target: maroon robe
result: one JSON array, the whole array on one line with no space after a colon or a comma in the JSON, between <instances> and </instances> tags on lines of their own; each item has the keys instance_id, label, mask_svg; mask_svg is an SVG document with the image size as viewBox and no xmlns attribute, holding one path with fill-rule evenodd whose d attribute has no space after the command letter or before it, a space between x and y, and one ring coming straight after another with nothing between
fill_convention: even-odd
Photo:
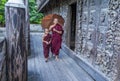
<instances>
[{"instance_id":1,"label":"maroon robe","mask_svg":"<svg viewBox=\"0 0 120 81\"><path fill-rule=\"evenodd\" d=\"M59 51L61 47L62 41L62 36L64 31L63 30L61 25L58 24L52 28L52 37L51 48L51 52L56 55L59 55ZM56 33L58 32L53 31L54 28L59 31L62 31L62 34Z\"/></svg>"},{"instance_id":2,"label":"maroon robe","mask_svg":"<svg viewBox=\"0 0 120 81\"><path fill-rule=\"evenodd\" d=\"M44 57L47 58L49 57L49 54L50 44L45 44L47 43L43 42L43 47ZM51 35L49 34L46 35L48 36L45 36L43 40L49 42L51 39Z\"/></svg>"}]
</instances>

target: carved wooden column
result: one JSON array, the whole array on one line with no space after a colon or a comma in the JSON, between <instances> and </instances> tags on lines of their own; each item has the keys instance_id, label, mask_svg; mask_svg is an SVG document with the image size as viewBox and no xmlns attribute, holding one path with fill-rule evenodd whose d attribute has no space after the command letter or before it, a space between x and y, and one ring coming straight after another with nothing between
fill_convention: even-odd
<instances>
[{"instance_id":1,"label":"carved wooden column","mask_svg":"<svg viewBox=\"0 0 120 81\"><path fill-rule=\"evenodd\" d=\"M25 7L22 1L23 0L10 0L6 3L5 7L5 11L6 23L6 30L7 34L6 32L7 48L7 60L6 58L7 62L7 81L27 81L27 56L26 49L25 32L25 25L26 27L25 18L26 18L25 13Z\"/></svg>"},{"instance_id":2,"label":"carved wooden column","mask_svg":"<svg viewBox=\"0 0 120 81\"><path fill-rule=\"evenodd\" d=\"M27 53L29 56L30 52L30 28L29 15L29 5L28 7L29 3L28 5L28 0L24 0L25 8L26 13L25 11L26 15L26 23L25 30L26 34L25 35L26 43Z\"/></svg>"}]
</instances>

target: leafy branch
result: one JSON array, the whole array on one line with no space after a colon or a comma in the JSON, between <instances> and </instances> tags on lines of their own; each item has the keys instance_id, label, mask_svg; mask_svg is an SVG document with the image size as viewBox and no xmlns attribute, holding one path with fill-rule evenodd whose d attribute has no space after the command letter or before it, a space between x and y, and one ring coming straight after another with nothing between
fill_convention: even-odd
<instances>
[{"instance_id":1,"label":"leafy branch","mask_svg":"<svg viewBox=\"0 0 120 81\"><path fill-rule=\"evenodd\" d=\"M36 2L35 0L29 0L29 9L30 13L29 11L30 19L30 23L38 24L41 23L41 19L43 18L43 14L38 12Z\"/></svg>"},{"instance_id":2,"label":"leafy branch","mask_svg":"<svg viewBox=\"0 0 120 81\"><path fill-rule=\"evenodd\" d=\"M5 2L6 4L7 0L0 0L0 26L4 26L5 24L5 16L4 11L5 13Z\"/></svg>"}]
</instances>

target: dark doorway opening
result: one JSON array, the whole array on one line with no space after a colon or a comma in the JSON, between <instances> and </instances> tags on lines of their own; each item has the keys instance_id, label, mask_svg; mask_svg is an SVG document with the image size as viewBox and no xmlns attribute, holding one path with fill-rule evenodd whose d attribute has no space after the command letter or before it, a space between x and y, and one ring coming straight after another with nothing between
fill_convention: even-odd
<instances>
[{"instance_id":1,"label":"dark doorway opening","mask_svg":"<svg viewBox=\"0 0 120 81\"><path fill-rule=\"evenodd\" d=\"M75 36L76 32L76 7L77 9L76 5L77 7L76 3L74 3L70 5L71 9L71 21L70 34L70 50L71 48L74 52L75 46L75 40L76 34Z\"/></svg>"}]
</instances>

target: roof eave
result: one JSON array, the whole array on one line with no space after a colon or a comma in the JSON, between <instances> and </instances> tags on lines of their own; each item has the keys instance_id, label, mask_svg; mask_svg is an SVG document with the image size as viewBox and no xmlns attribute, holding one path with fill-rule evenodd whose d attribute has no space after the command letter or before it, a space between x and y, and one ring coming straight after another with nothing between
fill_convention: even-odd
<instances>
[{"instance_id":1,"label":"roof eave","mask_svg":"<svg viewBox=\"0 0 120 81\"><path fill-rule=\"evenodd\" d=\"M40 12L50 0L45 0L42 2L41 3L38 8L39 13Z\"/></svg>"}]
</instances>

